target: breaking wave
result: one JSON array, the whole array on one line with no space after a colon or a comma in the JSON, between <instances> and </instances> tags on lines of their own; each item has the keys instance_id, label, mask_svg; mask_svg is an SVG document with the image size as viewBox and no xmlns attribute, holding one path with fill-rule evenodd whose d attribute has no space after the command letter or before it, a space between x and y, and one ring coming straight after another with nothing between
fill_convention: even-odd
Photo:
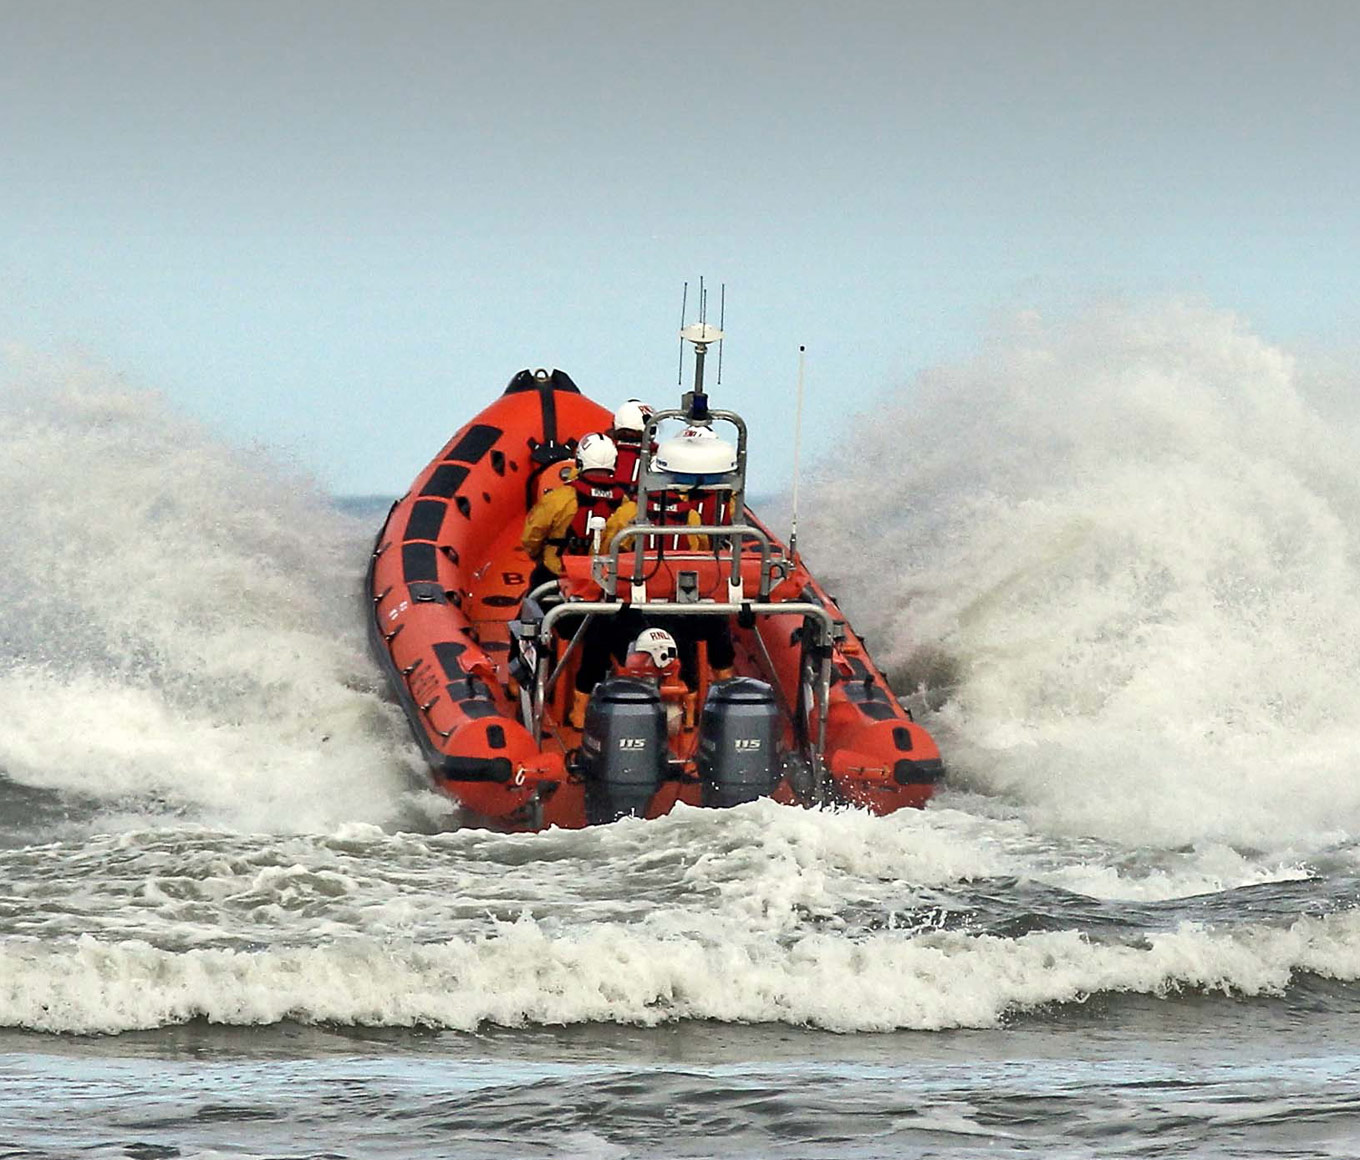
<instances>
[{"instance_id":1,"label":"breaking wave","mask_svg":"<svg viewBox=\"0 0 1360 1160\"><path fill-rule=\"evenodd\" d=\"M461 1028L607 1022L649 1026L683 1020L787 1024L845 1032L996 1026L1010 1017L1103 994L1281 996L1307 976L1349 981L1360 977L1360 914L1320 899L1298 868L1208 853L1134 865L1092 867L1090 846L1041 844L1016 823L1000 826L949 808L876 819L854 811L818 814L764 801L721 812L684 808L661 820L531 835L499 835L469 830L433 835L391 834L351 825L326 838L136 832L0 855L0 869L27 906L0 920L0 1025L63 1033L113 1033L196 1020L248 1027L284 1022ZM1336 868L1353 874L1350 854Z\"/></svg>"},{"instance_id":2,"label":"breaking wave","mask_svg":"<svg viewBox=\"0 0 1360 1160\"><path fill-rule=\"evenodd\" d=\"M154 393L133 389L105 370L9 352L0 389L0 545L6 562L0 594L0 771L21 785L73 793L97 801L106 814L165 815L261 830L303 829L355 818L378 821L393 816L407 784L402 728L380 696L375 672L365 657L358 605L365 538L372 533L338 513L313 483L283 469L262 452L231 450L173 411Z\"/></svg>"},{"instance_id":3,"label":"breaking wave","mask_svg":"<svg viewBox=\"0 0 1360 1160\"><path fill-rule=\"evenodd\" d=\"M1045 829L1102 835L1135 844L1219 839L1254 845L1360 831L1360 444L1352 414L1332 414L1319 402L1321 377L1226 313L1173 303L1147 310L1109 308L1051 325L1029 314L1014 320L974 361L925 374L904 398L882 400L870 422L857 421L854 462L824 469L805 514L809 559L828 570L900 685L930 701L956 783L1015 800Z\"/></svg>"},{"instance_id":4,"label":"breaking wave","mask_svg":"<svg viewBox=\"0 0 1360 1160\"><path fill-rule=\"evenodd\" d=\"M1185 990L1252 996L1282 996L1298 971L1351 982L1360 977L1360 918L1351 914L1298 921L1290 928L1231 935L1192 927L1150 936L1145 947L1095 944L1076 931L1038 932L1013 939L948 933L912 938L883 933L852 942L831 934L807 935L790 948L770 938L749 937L736 945L680 941L613 924L597 924L571 937L551 937L531 918L508 924L493 937L394 947L359 935L328 947L168 952L137 941L106 943L87 936L60 947L8 940L0 946L0 963L11 986L0 999L0 1024L50 1032L107 1033L156 1027L198 1019L239 1026L294 1021L475 1030L487 1022L510 1027L608 1021L649 1026L684 1019L786 1023L842 1032L992 1027L1014 1011L1084 1000L1096 992L1160 995Z\"/></svg>"}]
</instances>

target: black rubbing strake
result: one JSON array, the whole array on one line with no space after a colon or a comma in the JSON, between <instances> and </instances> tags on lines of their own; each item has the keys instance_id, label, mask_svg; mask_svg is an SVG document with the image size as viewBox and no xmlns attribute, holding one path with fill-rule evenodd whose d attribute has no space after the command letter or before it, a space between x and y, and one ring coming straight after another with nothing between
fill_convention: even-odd
<instances>
[{"instance_id":1,"label":"black rubbing strake","mask_svg":"<svg viewBox=\"0 0 1360 1160\"><path fill-rule=\"evenodd\" d=\"M450 780L489 782L508 782L513 772L512 764L507 757L485 758L445 755L436 767L440 774Z\"/></svg>"},{"instance_id":2,"label":"black rubbing strake","mask_svg":"<svg viewBox=\"0 0 1360 1160\"><path fill-rule=\"evenodd\" d=\"M421 496L437 496L448 498L454 494L469 474L469 467L459 464L442 463L435 471L421 492Z\"/></svg>"},{"instance_id":3,"label":"black rubbing strake","mask_svg":"<svg viewBox=\"0 0 1360 1160\"><path fill-rule=\"evenodd\" d=\"M503 393L509 395L540 389L544 384L540 382L532 371L525 369L513 376ZM547 382L553 389L565 393L580 394L579 388L567 373L555 368L549 375Z\"/></svg>"},{"instance_id":4,"label":"black rubbing strake","mask_svg":"<svg viewBox=\"0 0 1360 1160\"><path fill-rule=\"evenodd\" d=\"M893 771L894 780L900 785L919 784L936 784L944 779L944 770L942 762L939 758L914 761L904 758L895 763Z\"/></svg>"},{"instance_id":5,"label":"black rubbing strake","mask_svg":"<svg viewBox=\"0 0 1360 1160\"><path fill-rule=\"evenodd\" d=\"M500 428L485 424L476 424L468 429L445 457L445 461L456 461L471 464L477 463L492 447L499 439L503 432Z\"/></svg>"},{"instance_id":6,"label":"black rubbing strake","mask_svg":"<svg viewBox=\"0 0 1360 1160\"><path fill-rule=\"evenodd\" d=\"M860 680L861 681L845 681L844 686L847 699L854 703L875 702L888 702L890 699L885 691L873 682Z\"/></svg>"},{"instance_id":7,"label":"black rubbing strake","mask_svg":"<svg viewBox=\"0 0 1360 1160\"><path fill-rule=\"evenodd\" d=\"M525 369L513 376L503 393L507 395L521 393L537 389L537 383L532 371Z\"/></svg>"},{"instance_id":8,"label":"black rubbing strake","mask_svg":"<svg viewBox=\"0 0 1360 1160\"><path fill-rule=\"evenodd\" d=\"M468 646L460 642L444 642L434 644L433 648L436 656L446 676L451 680L463 679L464 674L458 663L458 659Z\"/></svg>"},{"instance_id":9,"label":"black rubbing strake","mask_svg":"<svg viewBox=\"0 0 1360 1160\"><path fill-rule=\"evenodd\" d=\"M437 540L447 508L446 504L438 500L419 500L412 508L404 538L408 541L415 540Z\"/></svg>"},{"instance_id":10,"label":"black rubbing strake","mask_svg":"<svg viewBox=\"0 0 1360 1160\"><path fill-rule=\"evenodd\" d=\"M415 581L432 581L437 579L435 545L428 543L406 543L402 548L403 579L408 583Z\"/></svg>"},{"instance_id":11,"label":"black rubbing strake","mask_svg":"<svg viewBox=\"0 0 1360 1160\"><path fill-rule=\"evenodd\" d=\"M478 719L501 716L493 702L477 698L466 698L457 702L457 706L469 719ZM451 697L463 687L460 685L449 685L448 690Z\"/></svg>"}]
</instances>

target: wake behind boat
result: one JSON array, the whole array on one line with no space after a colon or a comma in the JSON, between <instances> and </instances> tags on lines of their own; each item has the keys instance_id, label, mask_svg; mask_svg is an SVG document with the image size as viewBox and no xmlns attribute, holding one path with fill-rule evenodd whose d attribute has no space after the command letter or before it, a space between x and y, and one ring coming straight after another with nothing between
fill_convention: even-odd
<instances>
[{"instance_id":1,"label":"wake behind boat","mask_svg":"<svg viewBox=\"0 0 1360 1160\"><path fill-rule=\"evenodd\" d=\"M585 396L562 370L520 371L498 399L458 432L392 507L375 544L368 576L371 641L440 789L456 799L473 822L510 830L584 826L626 816L659 817L679 803L721 807L768 796L788 804L848 803L882 814L926 803L943 773L937 746L899 703L840 609L803 564L745 504L748 427L736 412L711 408L703 386L704 355L722 331L701 321L681 331L696 353L694 386L675 409L646 414L627 521L590 519L588 550L560 555L560 576L536 572L522 541L527 516L553 488L570 487L591 435L610 428L611 412ZM603 681L578 694L580 667L621 634L637 640L632 653L605 661ZM583 722L572 712L589 693Z\"/></svg>"}]
</instances>

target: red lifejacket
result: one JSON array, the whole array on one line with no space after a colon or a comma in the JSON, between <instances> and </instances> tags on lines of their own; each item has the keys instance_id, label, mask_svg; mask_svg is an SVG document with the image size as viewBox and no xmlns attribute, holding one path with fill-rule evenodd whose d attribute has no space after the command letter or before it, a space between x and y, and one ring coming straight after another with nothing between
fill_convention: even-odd
<instances>
[{"instance_id":1,"label":"red lifejacket","mask_svg":"<svg viewBox=\"0 0 1360 1160\"><path fill-rule=\"evenodd\" d=\"M684 489L662 491L648 495L648 522L656 525L676 526L694 523L712 526L731 524L729 508L730 493ZM669 535L665 537L650 537L649 550L659 546L653 541L662 540L662 546L671 550L683 550L689 547L688 539L679 535ZM697 518L691 522L691 513L697 514Z\"/></svg>"},{"instance_id":2,"label":"red lifejacket","mask_svg":"<svg viewBox=\"0 0 1360 1160\"><path fill-rule=\"evenodd\" d=\"M649 493L647 505L647 522L661 526L683 526L690 523L690 514L699 511L699 503L692 497L694 493L669 490ZM687 536L672 535L663 537L649 537L646 547L651 550L661 547L671 550L688 550L690 542Z\"/></svg>"},{"instance_id":3,"label":"red lifejacket","mask_svg":"<svg viewBox=\"0 0 1360 1160\"><path fill-rule=\"evenodd\" d=\"M631 489L636 487L642 448L640 443L621 440L616 437L617 456L614 476L615 482Z\"/></svg>"},{"instance_id":4,"label":"red lifejacket","mask_svg":"<svg viewBox=\"0 0 1360 1160\"><path fill-rule=\"evenodd\" d=\"M641 438L611 430L610 436L615 442L617 453L615 472L615 479L635 492L637 486L642 449ZM658 445L653 441L650 446L650 452L655 453Z\"/></svg>"},{"instance_id":5,"label":"red lifejacket","mask_svg":"<svg viewBox=\"0 0 1360 1160\"><path fill-rule=\"evenodd\" d=\"M730 524L729 507L730 493L707 492L691 493L695 500L695 506L699 513L701 523L709 525L721 525Z\"/></svg>"},{"instance_id":6,"label":"red lifejacket","mask_svg":"<svg viewBox=\"0 0 1360 1160\"><path fill-rule=\"evenodd\" d=\"M592 479L579 476L570 482L577 495L577 511L572 520L562 550L569 554L585 554L591 547L588 526L590 516L599 515L607 521L628 496L628 489L614 478ZM585 475L597 476L603 473L592 471Z\"/></svg>"}]
</instances>

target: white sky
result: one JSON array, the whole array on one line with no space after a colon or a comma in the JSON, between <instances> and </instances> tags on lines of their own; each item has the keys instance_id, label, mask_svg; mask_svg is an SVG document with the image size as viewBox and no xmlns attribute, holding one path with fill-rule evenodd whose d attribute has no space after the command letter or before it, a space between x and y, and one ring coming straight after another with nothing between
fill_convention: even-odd
<instances>
[{"instance_id":1,"label":"white sky","mask_svg":"<svg viewBox=\"0 0 1360 1160\"><path fill-rule=\"evenodd\" d=\"M1293 346L1351 347L1360 314L1360 107L1355 64L1360 5L1346 0L804 2L435 2L328 0L0 0L0 341L56 352L79 348L139 385L157 389L231 439L280 446L337 492L399 493L440 444L524 366L559 366L606 403L633 393L668 403L674 395L681 282L728 283L723 404L742 410L755 427L753 487L774 490L788 473L798 343L809 345L808 449L853 448L853 413L930 365L970 351L998 312L1067 309L1094 296L1191 295L1239 313L1268 338Z\"/></svg>"}]
</instances>

